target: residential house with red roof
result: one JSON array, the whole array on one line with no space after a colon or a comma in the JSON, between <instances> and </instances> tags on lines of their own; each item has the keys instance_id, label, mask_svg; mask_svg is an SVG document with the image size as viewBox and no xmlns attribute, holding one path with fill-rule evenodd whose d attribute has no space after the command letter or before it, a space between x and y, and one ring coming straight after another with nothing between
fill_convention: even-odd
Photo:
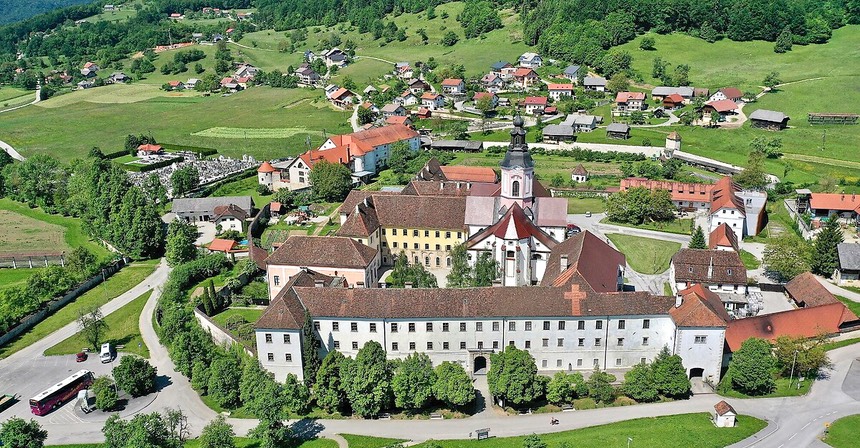
<instances>
[{"instance_id":1,"label":"residential house with red roof","mask_svg":"<svg viewBox=\"0 0 860 448\"><path fill-rule=\"evenodd\" d=\"M481 78L481 82L485 89L489 92L497 92L504 88L505 81L502 78L500 73L492 73L492 72L485 75Z\"/></svg>"},{"instance_id":2,"label":"residential house with red roof","mask_svg":"<svg viewBox=\"0 0 860 448\"><path fill-rule=\"evenodd\" d=\"M426 92L421 95L421 106L431 110L434 110L442 108L445 106L445 98L443 95L431 92Z\"/></svg>"},{"instance_id":3,"label":"residential house with red roof","mask_svg":"<svg viewBox=\"0 0 860 448\"><path fill-rule=\"evenodd\" d=\"M565 97L573 97L573 84L558 84L552 83L548 85L548 91L549 97L555 101L559 101Z\"/></svg>"},{"instance_id":4,"label":"residential house with red roof","mask_svg":"<svg viewBox=\"0 0 860 448\"><path fill-rule=\"evenodd\" d=\"M409 116L391 116L385 119L385 123L388 125L400 125L404 126L411 127L413 123Z\"/></svg>"},{"instance_id":5,"label":"residential house with red roof","mask_svg":"<svg viewBox=\"0 0 860 448\"><path fill-rule=\"evenodd\" d=\"M236 231L240 233L244 231L244 223L249 216L249 212L234 204L227 204L214 207L212 221L216 227L221 229L221 231Z\"/></svg>"},{"instance_id":6,"label":"residential house with red roof","mask_svg":"<svg viewBox=\"0 0 860 448\"><path fill-rule=\"evenodd\" d=\"M716 227L713 231L711 231L708 237L708 241L709 249L716 250L738 251L739 249L738 240L735 232L731 229L727 223L722 223Z\"/></svg>"},{"instance_id":7,"label":"residential house with red roof","mask_svg":"<svg viewBox=\"0 0 860 448\"><path fill-rule=\"evenodd\" d=\"M443 80L441 84L442 90L444 94L453 95L461 95L465 93L465 83L463 79L453 78L449 78Z\"/></svg>"},{"instance_id":8,"label":"residential house with red roof","mask_svg":"<svg viewBox=\"0 0 860 448\"><path fill-rule=\"evenodd\" d=\"M643 92L619 92L616 94L615 105L615 109L620 112L637 111L643 111L646 107L645 101L647 95Z\"/></svg>"},{"instance_id":9,"label":"residential house with red roof","mask_svg":"<svg viewBox=\"0 0 860 448\"><path fill-rule=\"evenodd\" d=\"M825 217L836 216L839 218L855 221L860 217L860 196L855 194L837 193L810 193L808 197L809 208L815 217Z\"/></svg>"},{"instance_id":10,"label":"residential house with red roof","mask_svg":"<svg viewBox=\"0 0 860 448\"><path fill-rule=\"evenodd\" d=\"M672 93L667 95L663 98L662 103L663 108L669 110L673 110L682 107L684 104L684 98L678 93Z\"/></svg>"},{"instance_id":11,"label":"residential house with red roof","mask_svg":"<svg viewBox=\"0 0 860 448\"><path fill-rule=\"evenodd\" d=\"M722 99L724 100L711 101L705 104L702 108L702 112L708 114L718 114L718 121L725 121L727 116L737 114L738 110L738 105L733 101L729 99Z\"/></svg>"},{"instance_id":12,"label":"residential house with red roof","mask_svg":"<svg viewBox=\"0 0 860 448\"><path fill-rule=\"evenodd\" d=\"M695 381L707 380L713 384L717 384L721 376L723 361L723 347L728 326L732 320L718 294L698 284L677 292L675 299L675 306L670 309L669 313L677 329L677 334L672 352L681 355L689 377Z\"/></svg>"},{"instance_id":13,"label":"residential house with red roof","mask_svg":"<svg viewBox=\"0 0 860 448\"><path fill-rule=\"evenodd\" d=\"M542 115L547 107L548 101L547 97L526 97L523 103L526 114L535 115Z\"/></svg>"},{"instance_id":14,"label":"residential house with red roof","mask_svg":"<svg viewBox=\"0 0 860 448\"><path fill-rule=\"evenodd\" d=\"M525 89L530 87L536 83L541 81L536 72L532 68L521 67L516 69L511 73L511 77L515 86Z\"/></svg>"},{"instance_id":15,"label":"residential house with red roof","mask_svg":"<svg viewBox=\"0 0 860 448\"><path fill-rule=\"evenodd\" d=\"M720 89L712 95L710 97L708 100L710 102L725 100L730 100L736 103L743 101L743 94L739 88L733 87L726 87Z\"/></svg>"},{"instance_id":16,"label":"residential house with red roof","mask_svg":"<svg viewBox=\"0 0 860 448\"><path fill-rule=\"evenodd\" d=\"M342 87L334 91L329 98L332 103L337 107L344 109L351 106L356 99L356 95L348 89Z\"/></svg>"}]
</instances>

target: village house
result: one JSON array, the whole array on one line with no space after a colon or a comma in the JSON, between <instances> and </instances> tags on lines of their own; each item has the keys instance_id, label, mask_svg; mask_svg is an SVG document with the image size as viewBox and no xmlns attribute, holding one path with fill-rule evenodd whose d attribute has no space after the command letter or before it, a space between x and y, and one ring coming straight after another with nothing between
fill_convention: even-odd
<instances>
[{"instance_id":1,"label":"village house","mask_svg":"<svg viewBox=\"0 0 860 448\"><path fill-rule=\"evenodd\" d=\"M572 127L575 132L590 132L597 128L600 119L599 116L579 114L571 114L566 117L565 121L560 124L564 125L566 124Z\"/></svg>"},{"instance_id":2,"label":"village house","mask_svg":"<svg viewBox=\"0 0 860 448\"><path fill-rule=\"evenodd\" d=\"M189 90L195 90L197 86L200 82L200 79L196 78L189 78L184 84L186 89Z\"/></svg>"},{"instance_id":3,"label":"village house","mask_svg":"<svg viewBox=\"0 0 860 448\"><path fill-rule=\"evenodd\" d=\"M717 427L734 427L736 423L737 412L726 401L722 400L714 406L715 411L713 417L714 425Z\"/></svg>"},{"instance_id":4,"label":"village house","mask_svg":"<svg viewBox=\"0 0 860 448\"><path fill-rule=\"evenodd\" d=\"M87 89L91 88L95 85L93 81L85 80L81 81L77 83L77 88L80 89Z\"/></svg>"},{"instance_id":5,"label":"village house","mask_svg":"<svg viewBox=\"0 0 860 448\"><path fill-rule=\"evenodd\" d=\"M235 79L231 77L224 77L220 82L221 88L228 91L235 92L241 89L241 87Z\"/></svg>"},{"instance_id":6,"label":"village house","mask_svg":"<svg viewBox=\"0 0 860 448\"><path fill-rule=\"evenodd\" d=\"M377 286L380 263L380 255L378 250L349 238L326 236L302 236L292 235L266 259L267 275L270 297L276 296L287 284L290 278L305 270L309 270L331 276L342 277L347 285L360 288L365 287L369 288Z\"/></svg>"},{"instance_id":7,"label":"village house","mask_svg":"<svg viewBox=\"0 0 860 448\"><path fill-rule=\"evenodd\" d=\"M716 250L739 251L739 245L736 233L731 229L727 223L722 223L711 231L708 237L708 245L709 249Z\"/></svg>"},{"instance_id":8,"label":"village house","mask_svg":"<svg viewBox=\"0 0 860 448\"><path fill-rule=\"evenodd\" d=\"M396 62L394 68L392 72L395 77L406 80L414 78L414 72L409 63L407 62Z\"/></svg>"},{"instance_id":9,"label":"village house","mask_svg":"<svg viewBox=\"0 0 860 448\"><path fill-rule=\"evenodd\" d=\"M644 92L617 92L615 100L615 107L617 111L622 112L641 111L647 108L645 103L646 95Z\"/></svg>"},{"instance_id":10,"label":"village house","mask_svg":"<svg viewBox=\"0 0 860 448\"><path fill-rule=\"evenodd\" d=\"M548 89L549 97L556 101L561 100L566 97L569 98L573 98L573 84L549 84Z\"/></svg>"},{"instance_id":11,"label":"village house","mask_svg":"<svg viewBox=\"0 0 860 448\"><path fill-rule=\"evenodd\" d=\"M581 163L571 172L571 180L576 183L586 182L588 179L588 172Z\"/></svg>"},{"instance_id":12,"label":"village house","mask_svg":"<svg viewBox=\"0 0 860 448\"><path fill-rule=\"evenodd\" d=\"M85 63L84 67L80 71L81 75L87 78L91 78L95 77L97 73L100 69L98 65L90 61L90 62Z\"/></svg>"},{"instance_id":13,"label":"village house","mask_svg":"<svg viewBox=\"0 0 860 448\"><path fill-rule=\"evenodd\" d=\"M407 112L405 108L401 105L391 103L393 104L388 104L384 106L381 110L383 118L388 118L392 116L406 116Z\"/></svg>"},{"instance_id":14,"label":"village house","mask_svg":"<svg viewBox=\"0 0 860 448\"><path fill-rule=\"evenodd\" d=\"M534 70L530 68L525 68L521 67L512 72L512 76L513 82L516 86L522 89L526 89L538 82L540 82L540 78Z\"/></svg>"},{"instance_id":15,"label":"village house","mask_svg":"<svg viewBox=\"0 0 860 448\"><path fill-rule=\"evenodd\" d=\"M676 94L681 97L682 103L687 104L691 101L694 96L694 89L690 87L676 87L658 86L651 90L651 97L656 101L663 101L668 95Z\"/></svg>"},{"instance_id":16,"label":"village house","mask_svg":"<svg viewBox=\"0 0 860 448\"><path fill-rule=\"evenodd\" d=\"M551 142L556 143L564 141L565 142L570 142L575 140L575 131L573 126L568 122L558 124L551 124L544 127L542 131L542 140L545 142Z\"/></svg>"},{"instance_id":17,"label":"village house","mask_svg":"<svg viewBox=\"0 0 860 448\"><path fill-rule=\"evenodd\" d=\"M602 92L606 91L607 80L602 77L596 77L586 76L583 80L583 86L586 91L597 91Z\"/></svg>"},{"instance_id":18,"label":"village house","mask_svg":"<svg viewBox=\"0 0 860 448\"><path fill-rule=\"evenodd\" d=\"M487 91L495 93L504 88L504 81L501 76L494 73L488 73L481 78L481 83Z\"/></svg>"},{"instance_id":19,"label":"village house","mask_svg":"<svg viewBox=\"0 0 860 448\"><path fill-rule=\"evenodd\" d=\"M838 284L843 284L847 282L860 280L860 244L856 243L843 243L837 245L839 264L833 275Z\"/></svg>"},{"instance_id":20,"label":"village house","mask_svg":"<svg viewBox=\"0 0 860 448\"><path fill-rule=\"evenodd\" d=\"M321 79L319 75L311 68L309 64L303 63L294 73L298 80L298 83L307 86L311 86L317 83Z\"/></svg>"},{"instance_id":21,"label":"village house","mask_svg":"<svg viewBox=\"0 0 860 448\"><path fill-rule=\"evenodd\" d=\"M606 134L607 138L616 139L626 139L630 138L630 126L625 123L610 123L606 129Z\"/></svg>"},{"instance_id":22,"label":"village house","mask_svg":"<svg viewBox=\"0 0 860 448\"><path fill-rule=\"evenodd\" d=\"M854 193L849 194L843 193L814 193L807 191L798 196L799 205L805 206L814 217L818 218L833 217L854 223L860 220L860 196Z\"/></svg>"},{"instance_id":23,"label":"village house","mask_svg":"<svg viewBox=\"0 0 860 448\"><path fill-rule=\"evenodd\" d=\"M730 100L736 103L742 102L743 98L743 94L738 88L732 87L726 87L719 90L712 95L710 97L708 101L711 102L723 100Z\"/></svg>"},{"instance_id":24,"label":"village house","mask_svg":"<svg viewBox=\"0 0 860 448\"><path fill-rule=\"evenodd\" d=\"M432 111L429 109L424 107L420 107L416 113L416 116L420 119L427 119L432 117Z\"/></svg>"},{"instance_id":25,"label":"village house","mask_svg":"<svg viewBox=\"0 0 860 448\"><path fill-rule=\"evenodd\" d=\"M499 97L495 93L489 92L477 92L473 95L472 100L476 106L481 99L487 98L491 109L495 109L499 103Z\"/></svg>"},{"instance_id":26,"label":"village house","mask_svg":"<svg viewBox=\"0 0 860 448\"><path fill-rule=\"evenodd\" d=\"M737 239L741 241L744 236L755 236L763 228L765 219L765 209L767 198L767 193L763 191L742 190L729 176L724 176L715 183L711 191L710 213L708 217L709 231L713 231L718 226L723 223L727 223L736 234Z\"/></svg>"},{"instance_id":27,"label":"village house","mask_svg":"<svg viewBox=\"0 0 860 448\"><path fill-rule=\"evenodd\" d=\"M738 105L733 100L727 99L711 101L702 106L702 112L705 114L717 114L719 122L725 121L727 116L737 114L738 110Z\"/></svg>"},{"instance_id":28,"label":"village house","mask_svg":"<svg viewBox=\"0 0 860 448\"><path fill-rule=\"evenodd\" d=\"M444 94L455 95L461 95L465 93L465 84L463 80L454 78L450 78L443 80L441 85Z\"/></svg>"},{"instance_id":29,"label":"village house","mask_svg":"<svg viewBox=\"0 0 860 448\"><path fill-rule=\"evenodd\" d=\"M225 197L180 198L176 198L172 201L171 212L175 214L177 218L190 222L210 222L218 215L216 208L226 206L233 205L246 212L249 216L253 210L253 199L249 196L229 196Z\"/></svg>"},{"instance_id":30,"label":"village house","mask_svg":"<svg viewBox=\"0 0 860 448\"><path fill-rule=\"evenodd\" d=\"M504 82L509 82L514 79L514 75L521 67L509 66L511 67L506 67L501 70L500 76Z\"/></svg>"},{"instance_id":31,"label":"village house","mask_svg":"<svg viewBox=\"0 0 860 448\"><path fill-rule=\"evenodd\" d=\"M671 93L662 98L662 107L666 110L674 110L683 107L684 103L684 98L680 94L676 93Z\"/></svg>"},{"instance_id":32,"label":"village house","mask_svg":"<svg viewBox=\"0 0 860 448\"><path fill-rule=\"evenodd\" d=\"M415 105L419 103L419 98L409 90L406 90L400 95L394 99L394 102L400 105L405 106L410 106Z\"/></svg>"},{"instance_id":33,"label":"village house","mask_svg":"<svg viewBox=\"0 0 860 448\"><path fill-rule=\"evenodd\" d=\"M348 55L338 48L333 48L329 50L322 53L322 57L327 67L335 66L342 67L346 66L348 61Z\"/></svg>"},{"instance_id":34,"label":"village house","mask_svg":"<svg viewBox=\"0 0 860 448\"><path fill-rule=\"evenodd\" d=\"M181 81L175 80L171 80L173 81L169 81L166 83L170 90L176 91L177 90L182 90L185 88L183 83Z\"/></svg>"},{"instance_id":35,"label":"village house","mask_svg":"<svg viewBox=\"0 0 860 448\"><path fill-rule=\"evenodd\" d=\"M547 97L526 97L523 103L526 114L535 115L542 115L547 105L548 100Z\"/></svg>"},{"instance_id":36,"label":"village house","mask_svg":"<svg viewBox=\"0 0 860 448\"><path fill-rule=\"evenodd\" d=\"M339 88L329 98L333 105L342 109L345 109L351 107L356 97L354 93L349 90L345 88Z\"/></svg>"},{"instance_id":37,"label":"village house","mask_svg":"<svg viewBox=\"0 0 860 448\"><path fill-rule=\"evenodd\" d=\"M408 86L410 91L415 95L421 95L426 92L430 90L430 85L420 79L414 79L409 82Z\"/></svg>"},{"instance_id":38,"label":"village house","mask_svg":"<svg viewBox=\"0 0 860 448\"><path fill-rule=\"evenodd\" d=\"M752 125L752 127L770 130L781 130L786 128L790 117L781 112L762 109L758 109L749 115Z\"/></svg>"},{"instance_id":39,"label":"village house","mask_svg":"<svg viewBox=\"0 0 860 448\"><path fill-rule=\"evenodd\" d=\"M512 68L513 66L512 64L506 61L497 61L491 65L490 73L495 75L501 77L502 73L505 68Z\"/></svg>"},{"instance_id":40,"label":"village house","mask_svg":"<svg viewBox=\"0 0 860 448\"><path fill-rule=\"evenodd\" d=\"M542 58L538 54L531 52L527 52L519 57L518 62L520 67L535 68L541 67L542 63Z\"/></svg>"},{"instance_id":41,"label":"village house","mask_svg":"<svg viewBox=\"0 0 860 448\"><path fill-rule=\"evenodd\" d=\"M244 230L244 222L249 217L249 213L234 204L218 205L213 209L214 215L211 221L216 225L216 229L220 228L222 232L225 231L236 231L242 233Z\"/></svg>"},{"instance_id":42,"label":"village house","mask_svg":"<svg viewBox=\"0 0 860 448\"><path fill-rule=\"evenodd\" d=\"M256 76L259 71L258 67L248 64L240 64L235 71L233 77L236 78L245 78L252 79Z\"/></svg>"},{"instance_id":43,"label":"village house","mask_svg":"<svg viewBox=\"0 0 860 448\"><path fill-rule=\"evenodd\" d=\"M576 65L568 65L564 70L562 74L564 78L568 79L574 84L578 84L579 78L580 66Z\"/></svg>"},{"instance_id":44,"label":"village house","mask_svg":"<svg viewBox=\"0 0 860 448\"><path fill-rule=\"evenodd\" d=\"M445 104L445 97L439 94L430 92L424 92L421 97L421 106L429 109L434 110L444 108Z\"/></svg>"},{"instance_id":45,"label":"village house","mask_svg":"<svg viewBox=\"0 0 860 448\"><path fill-rule=\"evenodd\" d=\"M120 72L114 72L108 78L109 82L114 83L124 83L130 80L130 77L125 74L126 73Z\"/></svg>"},{"instance_id":46,"label":"village house","mask_svg":"<svg viewBox=\"0 0 860 448\"><path fill-rule=\"evenodd\" d=\"M746 295L747 291L747 272L737 252L720 250L692 249L681 249L671 258L669 272L670 284L674 292L680 291L696 284L700 284L716 292Z\"/></svg>"}]
</instances>

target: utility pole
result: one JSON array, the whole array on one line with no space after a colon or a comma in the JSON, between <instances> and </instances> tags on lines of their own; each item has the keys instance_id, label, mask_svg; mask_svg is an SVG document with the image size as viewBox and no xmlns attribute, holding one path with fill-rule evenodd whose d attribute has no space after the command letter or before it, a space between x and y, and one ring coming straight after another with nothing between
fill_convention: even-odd
<instances>
[{"instance_id":1,"label":"utility pole","mask_svg":"<svg viewBox=\"0 0 860 448\"><path fill-rule=\"evenodd\" d=\"M792 382L793 378L793 374L795 367L798 350L795 350L794 352L792 365L790 375L789 387L791 387Z\"/></svg>"},{"instance_id":2,"label":"utility pole","mask_svg":"<svg viewBox=\"0 0 860 448\"><path fill-rule=\"evenodd\" d=\"M826 129L823 130L822 141L822 151L825 151L826 139Z\"/></svg>"}]
</instances>

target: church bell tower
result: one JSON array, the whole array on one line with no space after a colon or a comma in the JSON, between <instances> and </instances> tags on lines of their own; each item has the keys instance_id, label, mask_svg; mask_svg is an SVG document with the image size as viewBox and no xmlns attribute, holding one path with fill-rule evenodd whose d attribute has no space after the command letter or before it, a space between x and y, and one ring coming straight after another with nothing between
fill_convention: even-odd
<instances>
[{"instance_id":1,"label":"church bell tower","mask_svg":"<svg viewBox=\"0 0 860 448\"><path fill-rule=\"evenodd\" d=\"M519 203L522 208L531 207L534 200L533 184L534 180L534 163L526 143L526 132L523 118L517 114L513 122L514 127L511 131L511 141L504 158L500 165L501 169L501 195L504 205L509 207L515 202Z\"/></svg>"}]
</instances>

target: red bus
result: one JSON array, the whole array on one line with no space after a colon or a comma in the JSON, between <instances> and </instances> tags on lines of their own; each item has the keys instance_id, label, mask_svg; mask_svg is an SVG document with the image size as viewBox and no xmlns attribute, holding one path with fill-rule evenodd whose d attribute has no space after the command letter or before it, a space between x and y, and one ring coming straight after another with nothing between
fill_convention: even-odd
<instances>
[{"instance_id":1,"label":"red bus","mask_svg":"<svg viewBox=\"0 0 860 448\"><path fill-rule=\"evenodd\" d=\"M86 389L92 385L94 378L93 373L87 370L81 370L44 391L31 399L29 403L32 413L39 416L44 415L63 404L69 400L75 398L80 390Z\"/></svg>"}]
</instances>

